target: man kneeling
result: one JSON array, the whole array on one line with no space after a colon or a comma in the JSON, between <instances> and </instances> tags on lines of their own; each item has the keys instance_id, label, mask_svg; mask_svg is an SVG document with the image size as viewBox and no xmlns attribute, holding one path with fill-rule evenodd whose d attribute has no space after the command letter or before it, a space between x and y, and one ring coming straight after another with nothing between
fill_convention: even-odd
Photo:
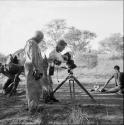
<instances>
[{"instance_id":1,"label":"man kneeling","mask_svg":"<svg viewBox=\"0 0 124 125\"><path fill-rule=\"evenodd\" d=\"M123 86L124 82L124 73L122 72L120 72L120 68L117 64L115 67L114 65L114 70L115 72L105 84L102 88L101 91L101 92L114 93L119 92L124 93L124 88L123 90L124 86L123 88L124 84ZM105 88L108 84L114 77L116 86L114 88L106 89Z\"/></svg>"}]
</instances>

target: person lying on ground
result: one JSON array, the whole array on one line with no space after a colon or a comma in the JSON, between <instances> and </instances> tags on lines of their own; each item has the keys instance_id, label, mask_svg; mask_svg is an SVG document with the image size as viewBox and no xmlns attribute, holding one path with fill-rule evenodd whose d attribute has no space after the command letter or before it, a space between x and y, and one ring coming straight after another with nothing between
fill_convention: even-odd
<instances>
[{"instance_id":1,"label":"person lying on ground","mask_svg":"<svg viewBox=\"0 0 124 125\"><path fill-rule=\"evenodd\" d=\"M120 72L120 68L117 64L115 67L114 65L114 70L115 72L105 84L101 89L100 91L102 92L113 93L119 92L123 93L124 91L124 73L122 72ZM105 89L106 87L113 78L115 79L115 87L109 89Z\"/></svg>"}]
</instances>

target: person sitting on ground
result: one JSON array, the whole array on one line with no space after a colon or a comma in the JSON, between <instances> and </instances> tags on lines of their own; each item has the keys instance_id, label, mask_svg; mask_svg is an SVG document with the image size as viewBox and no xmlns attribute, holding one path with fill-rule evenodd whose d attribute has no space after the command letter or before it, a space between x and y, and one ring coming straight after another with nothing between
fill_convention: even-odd
<instances>
[{"instance_id":1,"label":"person sitting on ground","mask_svg":"<svg viewBox=\"0 0 124 125\"><path fill-rule=\"evenodd\" d=\"M120 72L120 68L117 64L115 67L114 65L114 70L115 72L105 84L102 88L101 91L101 92L114 93L119 92L123 93L124 92L123 88L124 84L124 73L122 72ZM114 88L106 89L105 88L108 84L114 77L116 86Z\"/></svg>"}]
</instances>

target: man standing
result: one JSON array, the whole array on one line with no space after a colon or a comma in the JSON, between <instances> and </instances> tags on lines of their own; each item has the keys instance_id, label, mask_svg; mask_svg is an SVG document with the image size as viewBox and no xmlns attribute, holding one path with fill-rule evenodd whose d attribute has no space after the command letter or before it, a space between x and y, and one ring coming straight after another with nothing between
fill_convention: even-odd
<instances>
[{"instance_id":1,"label":"man standing","mask_svg":"<svg viewBox=\"0 0 124 125\"><path fill-rule=\"evenodd\" d=\"M27 41L25 48L25 60L26 58L24 66L25 68L26 84L26 94L28 102L28 106L30 113L34 113L34 111L36 111L39 101L39 99L44 85L44 89L48 90L47 85L47 83L43 83L42 81L43 69L43 58L42 58L40 49L38 45L43 39L44 37L43 33L40 31L36 31L34 37Z\"/></svg>"},{"instance_id":2,"label":"man standing","mask_svg":"<svg viewBox=\"0 0 124 125\"><path fill-rule=\"evenodd\" d=\"M64 62L65 62L65 61L62 54L64 54L66 51L63 53L62 52L66 49L64 48L68 45L67 44L64 40L59 40L55 48L51 49L51 52L49 49L45 52L49 65L49 66L48 70L49 68L48 72L49 71L48 75L50 83L50 87L52 91L51 92L49 95L51 95L49 97L47 96L44 98L46 103L48 103L52 101L53 102L58 102L58 101L54 96L52 93L53 89L53 86L52 77L54 74L54 67L55 65L59 65ZM69 51L71 52L70 49Z\"/></svg>"}]
</instances>

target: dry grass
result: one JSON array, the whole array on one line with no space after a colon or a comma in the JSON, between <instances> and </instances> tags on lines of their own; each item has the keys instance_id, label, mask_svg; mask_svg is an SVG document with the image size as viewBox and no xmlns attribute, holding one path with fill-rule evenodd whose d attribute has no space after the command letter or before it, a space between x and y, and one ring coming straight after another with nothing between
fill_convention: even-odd
<instances>
[{"instance_id":1,"label":"dry grass","mask_svg":"<svg viewBox=\"0 0 124 125\"><path fill-rule=\"evenodd\" d=\"M76 105L70 100L69 89L69 88L68 84L64 84L61 88L62 89L58 90L56 94L55 93L56 98L60 100L60 103L50 104L44 104L42 100L40 101L39 110L32 116L29 115L27 110L26 109L27 103L26 105L25 88L25 80L22 76L22 80L18 88L18 95L10 98L6 96L4 96L1 92L2 86L1 84L5 82L6 78L2 76L0 76L0 125L77 125L118 125L116 124L121 125L123 124L123 98L121 95L113 94L108 95L99 93L92 93L93 97L97 100L97 103L93 103L89 97L77 86L75 86L76 96ZM92 88L97 81L100 86L109 78L110 74L111 76L113 66L118 64L121 68L122 70L122 60L109 60L109 56L103 55L99 55L98 58L98 63L97 67L91 68L86 67L82 66L82 61L78 62L79 67L74 70L75 77L76 76L77 76L79 80L88 90ZM60 71L59 76L59 81L61 82L68 74L66 70L62 71ZM56 72L54 78L54 83L57 83L56 74ZM107 87L112 87L114 82L113 80L110 85ZM54 88L58 85L54 84Z\"/></svg>"}]
</instances>

